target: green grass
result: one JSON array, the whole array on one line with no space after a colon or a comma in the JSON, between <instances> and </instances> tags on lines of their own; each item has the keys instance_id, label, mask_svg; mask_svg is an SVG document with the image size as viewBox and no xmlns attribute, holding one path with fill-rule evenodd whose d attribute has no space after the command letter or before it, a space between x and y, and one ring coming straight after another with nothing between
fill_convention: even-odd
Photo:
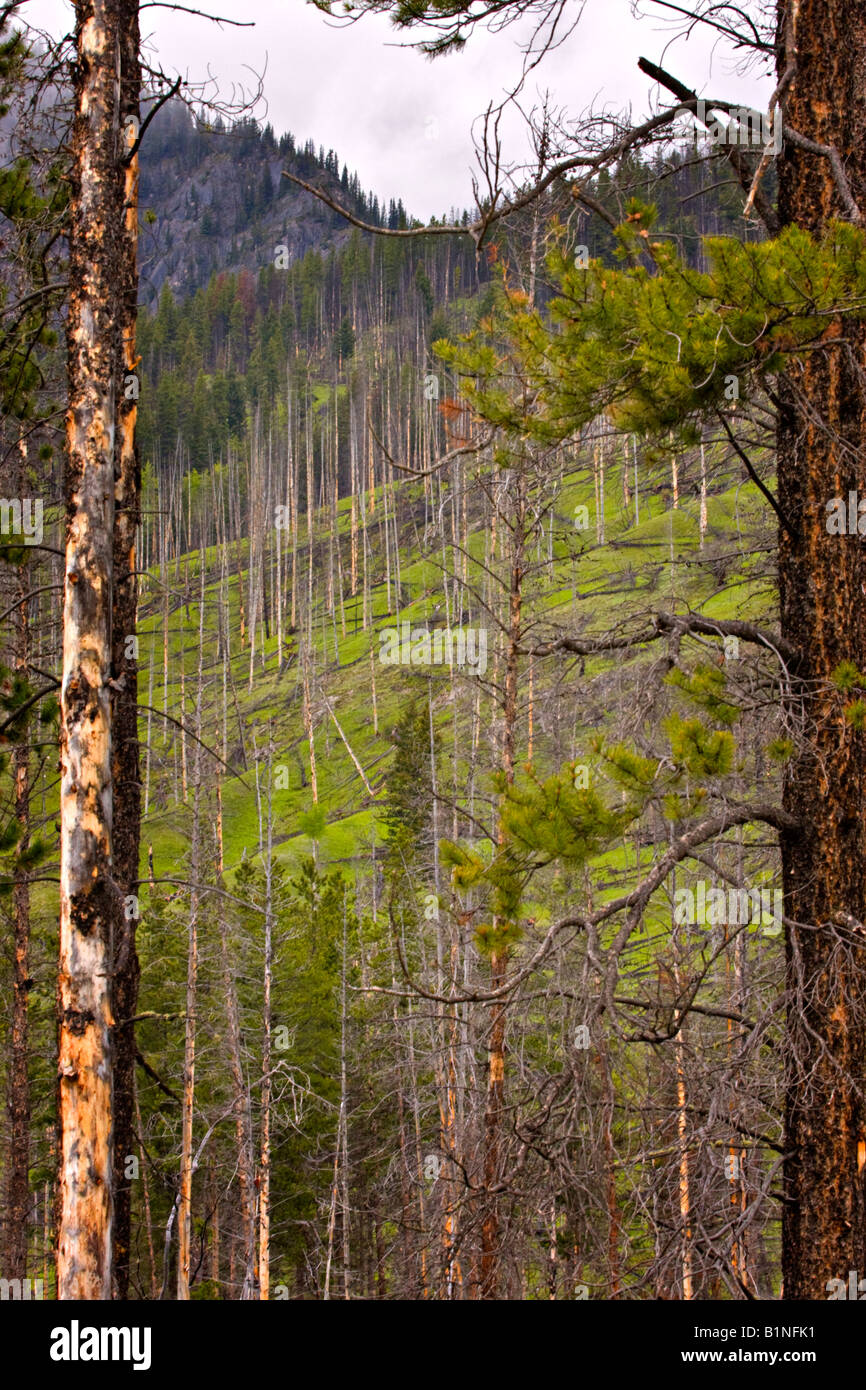
<instances>
[{"instance_id":1,"label":"green grass","mask_svg":"<svg viewBox=\"0 0 866 1390\"><path fill-rule=\"evenodd\" d=\"M456 738L446 670L381 665L377 629L404 621L419 626L443 600L437 538L430 556L419 555L409 518L401 522L400 567L404 601L398 609L393 584L389 610L379 527L383 504L379 493L374 517L367 515L372 591L372 630L361 629L361 596L344 596L346 636L338 602L336 615L324 613L324 574L314 575L312 670L318 794L328 825L316 849L321 862L368 873L372 843L381 841L378 806L390 757L390 731L413 691L424 700L430 687L441 738L440 781L449 795L456 775L459 795L468 783L472 691L459 703ZM547 563L549 536L542 536L541 562L525 580L525 611L543 635L551 621L578 631L601 633L623 619L655 608L700 607L713 617L766 616L774 600L765 580L749 576L750 559L733 556L722 588L708 567L689 562L700 558L695 469L681 469L681 504L673 510L662 470L641 471L640 522L634 526L634 497L626 514L620 466L607 466L605 477L605 545L596 543L593 484L589 457L564 482L555 503L553 562ZM302 715L299 635L284 633L291 664L279 675L275 614L262 653L258 628L252 690L249 685L249 645L240 647L240 597L249 623L246 569L238 589L236 550L232 546L227 597L231 638L231 673L227 725L228 761L237 768L244 743L247 771L227 772L208 757L205 779L208 833L213 835L216 778L221 775L224 858L228 878L244 856L258 853L259 825L253 746L258 746L260 795L266 800L264 751L269 734L273 742L271 799L276 857L291 867L315 848L300 830L300 817L311 809L309 750ZM163 691L163 592L157 575L143 585L140 699L194 727L199 641L198 588L201 556L194 552L169 567L168 690ZM182 801L179 729L151 715L150 806L142 833L143 859L152 843L157 876L184 877L192 818L195 742L187 739L187 797ZM210 748L221 750L222 662L216 656L220 556L213 547L206 551L202 739ZM757 530L767 507L752 484L739 482L709 496L705 556L733 552L739 534ZM476 586L485 583L481 563L490 539L477 516L468 540L470 579ZM324 692L378 795L371 801L325 708ZM351 498L342 498L336 511L347 583ZM560 665L553 660L535 663L536 699L543 699ZM482 761L490 762L491 694L482 695ZM298 540L299 594L306 594L307 542L303 524ZM543 772L553 770L550 748L536 734L536 761ZM624 872L619 850L596 863L597 872ZM590 508L590 529L576 532L571 521L578 504ZM379 731L374 731L370 682L370 649L373 654ZM585 681L610 668L609 658L586 662ZM317 545L326 545L331 519L328 511L314 532ZM473 626L491 626L467 594ZM404 496L420 494L413 483L397 498L399 518ZM152 697L148 699L150 660L154 661ZM489 792L485 778L479 774L476 791ZM188 580L189 603L177 601ZM250 558L246 542L240 552L244 566Z\"/></svg>"}]
</instances>

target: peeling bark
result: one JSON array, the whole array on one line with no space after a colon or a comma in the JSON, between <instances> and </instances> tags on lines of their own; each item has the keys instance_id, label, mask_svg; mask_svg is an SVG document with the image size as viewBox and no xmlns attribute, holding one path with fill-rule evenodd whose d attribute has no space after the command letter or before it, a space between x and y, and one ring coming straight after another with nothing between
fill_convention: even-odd
<instances>
[{"instance_id":1,"label":"peeling bark","mask_svg":"<svg viewBox=\"0 0 866 1390\"><path fill-rule=\"evenodd\" d=\"M66 529L61 736L60 948L58 981L60 1158L59 1167L58 1297L95 1300L111 1298L112 1188L112 928L117 919L119 893L113 878L110 679L111 673L114 498L118 373L122 347L118 298L123 193L122 144L118 82L120 8L103 0L78 0L76 18L69 254L67 457L65 479Z\"/></svg>"}]
</instances>

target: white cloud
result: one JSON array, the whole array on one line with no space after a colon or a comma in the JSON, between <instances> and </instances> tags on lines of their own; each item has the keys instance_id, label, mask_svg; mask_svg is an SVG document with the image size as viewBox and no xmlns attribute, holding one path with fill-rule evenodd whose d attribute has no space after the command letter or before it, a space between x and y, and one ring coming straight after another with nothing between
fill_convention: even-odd
<instances>
[{"instance_id":1,"label":"white cloud","mask_svg":"<svg viewBox=\"0 0 866 1390\"><path fill-rule=\"evenodd\" d=\"M163 66L197 80L212 74L227 97L234 83L252 84L251 73L266 70L264 85L268 117L278 134L289 129L298 139L332 147L367 188L382 198L401 197L409 210L422 217L469 205L474 159L471 135L472 120L514 82L521 68L516 42L527 26L508 28L496 35L477 31L463 53L431 62L409 48L383 16L370 16L351 26L339 26L301 0L216 0L215 12L255 22L255 28L218 27L204 20L157 7L142 10L142 30ZM757 85L720 66L708 38L699 36L666 49L672 30L658 18L634 19L629 0L589 0L576 32L535 71L524 101L533 106L542 85L550 89L552 103L577 115L594 101L643 113L649 108L651 85L636 67L641 53L663 63L698 90L757 102ZM55 33L71 28L71 7L62 0L29 0L23 12ZM527 150L520 124L515 119L505 127L505 151L521 159ZM763 83L764 102L771 87Z\"/></svg>"}]
</instances>

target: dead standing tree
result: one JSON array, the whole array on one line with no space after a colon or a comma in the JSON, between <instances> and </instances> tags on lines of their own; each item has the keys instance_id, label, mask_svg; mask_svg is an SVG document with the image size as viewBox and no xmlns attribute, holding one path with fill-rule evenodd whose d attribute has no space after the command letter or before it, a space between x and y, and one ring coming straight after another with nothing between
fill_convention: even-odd
<instances>
[{"instance_id":1,"label":"dead standing tree","mask_svg":"<svg viewBox=\"0 0 866 1390\"><path fill-rule=\"evenodd\" d=\"M138 144L141 73L137 0L124 0L120 8L120 119L123 155L123 225L118 292L121 335L123 390L119 393L115 465L115 503L113 541L112 662L114 681L112 697L113 868L120 896L130 908L116 915L113 964L114 1058L113 1171L115 1190L114 1274L116 1296L125 1300L128 1291L132 1192L127 1160L135 1151L134 1123L136 1051L134 1029L140 970L136 947L137 897L140 847L141 799L138 727L138 700L136 538L140 520L140 464L135 437L138 391L136 323L138 292Z\"/></svg>"},{"instance_id":2,"label":"dead standing tree","mask_svg":"<svg viewBox=\"0 0 866 1390\"><path fill-rule=\"evenodd\" d=\"M113 556L117 406L122 367L122 316L117 289L122 281L123 202L122 128L117 76L124 10L104 0L80 0L76 7L76 50L69 237L70 286L67 325L69 392L67 416L66 515L63 663L61 698L61 833L60 956L58 983L59 1045L60 1192L57 1269L59 1298L101 1300L111 1298L113 1195L112 1154L112 941L120 895L112 873L111 679Z\"/></svg>"},{"instance_id":3,"label":"dead standing tree","mask_svg":"<svg viewBox=\"0 0 866 1390\"><path fill-rule=\"evenodd\" d=\"M148 67L155 89L164 91L139 125L142 71L137 0L77 0L72 75L73 109L68 237L66 555L61 732L61 914L58 992L61 1156L58 1246L58 1290L61 1298L125 1298L128 1289L131 1198L125 1167L133 1146L135 1040L133 1028L139 973L135 944L136 908L126 906L137 889L140 833L140 792L137 719L136 534L140 518L140 468L135 439L138 387L136 346L139 143L155 113L183 85Z\"/></svg>"}]
</instances>

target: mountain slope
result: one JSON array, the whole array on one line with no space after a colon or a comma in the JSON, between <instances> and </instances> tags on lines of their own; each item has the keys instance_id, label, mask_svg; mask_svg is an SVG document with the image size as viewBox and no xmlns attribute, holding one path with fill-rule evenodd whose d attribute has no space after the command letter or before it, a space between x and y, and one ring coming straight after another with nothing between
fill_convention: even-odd
<instances>
[{"instance_id":1,"label":"mountain slope","mask_svg":"<svg viewBox=\"0 0 866 1390\"><path fill-rule=\"evenodd\" d=\"M276 246L286 246L292 262L313 248L324 252L344 243L349 234L346 222L281 175L284 169L316 182L364 219L378 225L382 215L377 199L364 195L358 179L344 167L341 174L335 152L315 151L311 143L299 150L290 134L277 140L270 126L260 129L254 121L244 119L228 130L219 119L211 125L193 118L184 102L168 102L153 119L142 144L140 204L143 221L141 249L141 302L152 305L166 282L180 299L207 284L213 274L231 268L257 269L274 262ZM392 215L402 215L392 204Z\"/></svg>"}]
</instances>

